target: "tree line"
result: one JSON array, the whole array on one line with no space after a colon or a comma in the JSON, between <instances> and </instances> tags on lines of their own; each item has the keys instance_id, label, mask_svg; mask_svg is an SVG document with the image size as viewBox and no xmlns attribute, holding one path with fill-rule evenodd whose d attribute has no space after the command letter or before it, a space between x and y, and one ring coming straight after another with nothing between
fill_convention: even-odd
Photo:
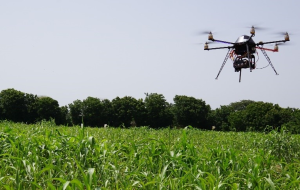
<instances>
[{"instance_id":1,"label":"tree line","mask_svg":"<svg viewBox=\"0 0 300 190\"><path fill-rule=\"evenodd\" d=\"M22 92L14 89L1 90L0 97L0 120L9 120L14 122L35 123L44 120L49 120L53 119L57 125L66 125L68 126L79 125L83 122L85 126L96 127L101 127L106 124L113 127L148 126L152 128L175 127L181 127L190 126L201 129L212 129L212 125L216 130L227 131L263 131L269 128L278 128L284 126L294 133L300 133L300 110L293 108L281 108L278 104L274 104L266 102L257 102L250 100L243 100L226 105L221 106L213 111L204 100L182 95L176 95L173 99L174 103L169 103L162 94L154 93L145 93L145 99L137 99L127 96L121 98L117 97L112 100L89 97L83 100L76 100L66 106L59 106L58 101L46 96L39 96Z\"/></svg>"}]
</instances>

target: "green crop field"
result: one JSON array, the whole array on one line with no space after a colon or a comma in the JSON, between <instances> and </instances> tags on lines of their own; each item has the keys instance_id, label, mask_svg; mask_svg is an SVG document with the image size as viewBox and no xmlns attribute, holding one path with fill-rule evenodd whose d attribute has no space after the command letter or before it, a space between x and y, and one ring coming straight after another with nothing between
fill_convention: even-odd
<instances>
[{"instance_id":1,"label":"green crop field","mask_svg":"<svg viewBox=\"0 0 300 190\"><path fill-rule=\"evenodd\" d=\"M267 133L202 131L189 127L185 129L165 129L155 130L145 127L125 129L121 128L88 128L56 126L49 122L43 122L34 125L6 122L0 122L0 189L300 189L300 135L292 135L283 129L279 131L271 131Z\"/></svg>"}]
</instances>

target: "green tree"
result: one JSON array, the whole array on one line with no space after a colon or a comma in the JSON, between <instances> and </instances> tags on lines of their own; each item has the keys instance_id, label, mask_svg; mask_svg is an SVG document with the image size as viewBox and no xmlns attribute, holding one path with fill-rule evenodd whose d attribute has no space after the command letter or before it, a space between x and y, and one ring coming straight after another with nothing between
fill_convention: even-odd
<instances>
[{"instance_id":1,"label":"green tree","mask_svg":"<svg viewBox=\"0 0 300 190\"><path fill-rule=\"evenodd\" d=\"M290 121L288 121L284 124L290 132L297 134L300 134L300 111L299 109L287 108L286 108L291 114L291 116L289 120Z\"/></svg>"},{"instance_id":2,"label":"green tree","mask_svg":"<svg viewBox=\"0 0 300 190\"><path fill-rule=\"evenodd\" d=\"M63 106L59 108L60 110L59 109L59 114L55 121L56 121L56 124L59 125L63 125L68 126L72 125L72 122L69 109L68 106Z\"/></svg>"},{"instance_id":3,"label":"green tree","mask_svg":"<svg viewBox=\"0 0 300 190\"><path fill-rule=\"evenodd\" d=\"M267 113L273 109L275 108L273 107L275 106L271 103L260 102L256 102L251 104L245 109L246 113L245 120L247 121L246 124L247 126L252 128L255 130L259 131L263 131L267 125L270 125L269 121L271 120L266 117L267 115ZM277 108L274 109L277 109L278 109L278 105Z\"/></svg>"},{"instance_id":4,"label":"green tree","mask_svg":"<svg viewBox=\"0 0 300 190\"><path fill-rule=\"evenodd\" d=\"M272 128L279 128L284 124L290 121L293 113L291 109L287 108L282 108L277 104L275 104L272 109L267 112L265 117L266 119L266 123L269 123L267 124L274 127Z\"/></svg>"},{"instance_id":5,"label":"green tree","mask_svg":"<svg viewBox=\"0 0 300 190\"><path fill-rule=\"evenodd\" d=\"M252 100L240 100L242 101L234 102L229 104L229 108L230 106L232 110L237 111L241 111L246 109L249 104L254 103L256 102Z\"/></svg>"},{"instance_id":6,"label":"green tree","mask_svg":"<svg viewBox=\"0 0 300 190\"><path fill-rule=\"evenodd\" d=\"M159 128L169 126L173 125L172 124L173 116L171 110L171 105L166 101L165 97L161 94L153 93L149 93L151 94L145 93L146 97L144 101L145 103L147 118L147 125L149 125L154 128Z\"/></svg>"},{"instance_id":7,"label":"green tree","mask_svg":"<svg viewBox=\"0 0 300 190\"><path fill-rule=\"evenodd\" d=\"M227 106L223 105L225 106L220 106L220 108L218 108L212 112L213 117L212 115L213 120L212 125L216 126L217 128L217 130L228 131L230 130L230 124L228 120L229 115L234 112L234 108L231 106Z\"/></svg>"},{"instance_id":8,"label":"green tree","mask_svg":"<svg viewBox=\"0 0 300 190\"><path fill-rule=\"evenodd\" d=\"M85 126L91 126L93 127L98 126L102 126L105 124L112 124L113 114L113 109L112 104L108 99L100 100L99 98L89 97L82 101L80 100L76 100L72 102L74 103L69 104L69 114L73 125L79 125L82 123L82 119L83 121Z\"/></svg>"},{"instance_id":9,"label":"green tree","mask_svg":"<svg viewBox=\"0 0 300 190\"><path fill-rule=\"evenodd\" d=\"M101 115L102 114L103 106L99 98L89 97L86 98L88 99L83 100L83 108L84 120L84 124L87 126L91 126L93 127L102 125L103 127L103 123Z\"/></svg>"},{"instance_id":10,"label":"green tree","mask_svg":"<svg viewBox=\"0 0 300 190\"><path fill-rule=\"evenodd\" d=\"M38 97L37 102L37 111L38 119L39 121L44 120L48 120L52 119L59 120L60 116L60 110L59 106L58 101L51 98L52 97L47 97L43 96L42 97Z\"/></svg>"},{"instance_id":11,"label":"green tree","mask_svg":"<svg viewBox=\"0 0 300 190\"><path fill-rule=\"evenodd\" d=\"M240 119L235 117L240 117L241 116L237 116L242 113L239 111L242 111L246 109L248 105L253 103L256 101L248 100L241 100L241 101L230 103L229 105L225 105L221 106L215 110L212 111L212 125L214 125L218 128L217 129L224 131L232 130L236 130L235 128L233 129L228 119L231 114L235 114L231 117L234 117L237 119ZM242 126L238 127L241 128Z\"/></svg>"},{"instance_id":12,"label":"green tree","mask_svg":"<svg viewBox=\"0 0 300 190\"><path fill-rule=\"evenodd\" d=\"M113 107L111 101L107 99L102 99L104 100L101 100L103 108L102 111L101 115L103 123L101 125L103 126L105 124L111 125L112 123L113 115L114 115L113 111Z\"/></svg>"},{"instance_id":13,"label":"green tree","mask_svg":"<svg viewBox=\"0 0 300 190\"><path fill-rule=\"evenodd\" d=\"M3 119L5 119L10 120L16 122L22 122L25 120L27 110L25 102L25 93L18 91L14 89L5 89L7 90L2 90L0 94L0 105L2 113L1 112L2 118Z\"/></svg>"},{"instance_id":14,"label":"green tree","mask_svg":"<svg viewBox=\"0 0 300 190\"><path fill-rule=\"evenodd\" d=\"M0 101L0 120L4 120L5 119L4 116L4 111L2 107L1 102ZM1 100L1 96L0 98Z\"/></svg>"},{"instance_id":15,"label":"green tree","mask_svg":"<svg viewBox=\"0 0 300 190\"><path fill-rule=\"evenodd\" d=\"M83 102L80 100L77 100L73 101L73 103L69 104L69 107L71 119L73 125L80 125L82 123L83 115L82 116L83 112Z\"/></svg>"},{"instance_id":16,"label":"green tree","mask_svg":"<svg viewBox=\"0 0 300 190\"><path fill-rule=\"evenodd\" d=\"M133 126L142 126L146 124L146 111L144 103L142 99L136 100L135 98L128 96L126 96L122 98L116 97L116 98L112 100L112 106L114 115L113 116L113 120L112 124L115 126L121 126L123 123L126 127Z\"/></svg>"},{"instance_id":17,"label":"green tree","mask_svg":"<svg viewBox=\"0 0 300 190\"><path fill-rule=\"evenodd\" d=\"M250 130L253 128L248 128L248 123L246 115L246 111L244 110L240 110L242 111L231 112L229 116L228 117L228 122L230 123L229 130L236 131L243 131Z\"/></svg>"},{"instance_id":18,"label":"green tree","mask_svg":"<svg viewBox=\"0 0 300 190\"><path fill-rule=\"evenodd\" d=\"M228 119L230 123L232 128L241 131L255 130L256 131L264 131L266 127L267 126L271 126L274 128L281 127L281 125L287 122L291 117L291 113L289 110L281 108L278 104L273 105L272 103L260 102L254 102L250 104L246 107L247 108L240 111L232 112L229 117L229 119Z\"/></svg>"},{"instance_id":19,"label":"green tree","mask_svg":"<svg viewBox=\"0 0 300 190\"><path fill-rule=\"evenodd\" d=\"M202 99L197 99L193 97L183 96L176 95L173 100L174 100L174 105L173 109L175 118L177 125L181 126L185 126L190 125L196 128L199 128L208 129L212 126L209 126L209 120L208 118L211 111L210 105L206 105L205 101L201 100Z\"/></svg>"},{"instance_id":20,"label":"green tree","mask_svg":"<svg viewBox=\"0 0 300 190\"><path fill-rule=\"evenodd\" d=\"M25 115L25 119L24 122L30 123L34 123L36 122L38 118L37 107L37 99L38 99L37 95L29 94L26 93L24 98L26 99L24 101L26 109Z\"/></svg>"}]
</instances>

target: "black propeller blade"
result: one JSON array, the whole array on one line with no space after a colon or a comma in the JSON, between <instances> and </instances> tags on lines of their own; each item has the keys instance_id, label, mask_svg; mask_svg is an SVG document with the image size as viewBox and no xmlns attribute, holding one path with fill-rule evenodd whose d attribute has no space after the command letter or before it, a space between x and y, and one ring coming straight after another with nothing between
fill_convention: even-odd
<instances>
[{"instance_id":1,"label":"black propeller blade","mask_svg":"<svg viewBox=\"0 0 300 190\"><path fill-rule=\"evenodd\" d=\"M290 45L292 44L281 42L280 43L276 43L276 45L282 46L283 45Z\"/></svg>"},{"instance_id":2,"label":"black propeller blade","mask_svg":"<svg viewBox=\"0 0 300 190\"><path fill-rule=\"evenodd\" d=\"M215 32L207 30L202 31L198 32L198 35L207 35L211 33L211 34L215 34Z\"/></svg>"},{"instance_id":3,"label":"black propeller blade","mask_svg":"<svg viewBox=\"0 0 300 190\"><path fill-rule=\"evenodd\" d=\"M200 44L211 44L216 42L210 41L203 43L197 43Z\"/></svg>"},{"instance_id":4,"label":"black propeller blade","mask_svg":"<svg viewBox=\"0 0 300 190\"><path fill-rule=\"evenodd\" d=\"M287 33L290 35L292 35L290 33L286 32L277 32L274 34L281 35L285 35Z\"/></svg>"},{"instance_id":5,"label":"black propeller blade","mask_svg":"<svg viewBox=\"0 0 300 190\"><path fill-rule=\"evenodd\" d=\"M212 32L210 31L203 31L199 32L200 35L204 35L209 34Z\"/></svg>"},{"instance_id":6,"label":"black propeller blade","mask_svg":"<svg viewBox=\"0 0 300 190\"><path fill-rule=\"evenodd\" d=\"M264 30L267 30L267 28L258 26L257 25L253 25L250 27L245 27L248 28L254 28L256 30L262 30L260 31Z\"/></svg>"},{"instance_id":7,"label":"black propeller blade","mask_svg":"<svg viewBox=\"0 0 300 190\"><path fill-rule=\"evenodd\" d=\"M285 32L276 32L272 34L275 34L273 35L281 36L285 36L287 33L290 37L291 36L295 35L295 33Z\"/></svg>"},{"instance_id":8,"label":"black propeller blade","mask_svg":"<svg viewBox=\"0 0 300 190\"><path fill-rule=\"evenodd\" d=\"M277 45L278 46L288 46L292 45L289 41L288 43L282 42L278 42L280 43L271 44L267 44L268 47L273 47Z\"/></svg>"}]
</instances>

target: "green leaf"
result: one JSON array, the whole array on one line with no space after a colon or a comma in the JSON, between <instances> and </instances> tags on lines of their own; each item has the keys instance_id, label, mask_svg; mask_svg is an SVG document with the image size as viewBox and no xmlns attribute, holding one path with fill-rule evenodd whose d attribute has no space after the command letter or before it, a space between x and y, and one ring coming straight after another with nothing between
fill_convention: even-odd
<instances>
[{"instance_id":1,"label":"green leaf","mask_svg":"<svg viewBox=\"0 0 300 190\"><path fill-rule=\"evenodd\" d=\"M31 182L31 184L32 184L40 189L43 189L40 185L35 182Z\"/></svg>"},{"instance_id":2,"label":"green leaf","mask_svg":"<svg viewBox=\"0 0 300 190\"><path fill-rule=\"evenodd\" d=\"M132 186L136 186L134 185L141 183L138 181L134 181L134 184L133 182Z\"/></svg>"},{"instance_id":3,"label":"green leaf","mask_svg":"<svg viewBox=\"0 0 300 190\"><path fill-rule=\"evenodd\" d=\"M63 190L65 190L68 186L70 183L70 181L66 181L63 185Z\"/></svg>"},{"instance_id":4,"label":"green leaf","mask_svg":"<svg viewBox=\"0 0 300 190\"><path fill-rule=\"evenodd\" d=\"M50 188L52 190L56 190L55 186L51 183L49 182L47 182L48 188Z\"/></svg>"},{"instance_id":5,"label":"green leaf","mask_svg":"<svg viewBox=\"0 0 300 190\"><path fill-rule=\"evenodd\" d=\"M79 189L83 189L83 185L78 179L74 179L69 183L77 185L79 188Z\"/></svg>"},{"instance_id":6,"label":"green leaf","mask_svg":"<svg viewBox=\"0 0 300 190\"><path fill-rule=\"evenodd\" d=\"M89 180L89 185L92 186L92 182L94 171L95 173L95 168L88 168L88 172L87 172Z\"/></svg>"},{"instance_id":7,"label":"green leaf","mask_svg":"<svg viewBox=\"0 0 300 190\"><path fill-rule=\"evenodd\" d=\"M148 181L145 185L145 187L149 185L154 184L157 182L155 181L150 181L149 183Z\"/></svg>"},{"instance_id":8,"label":"green leaf","mask_svg":"<svg viewBox=\"0 0 300 190\"><path fill-rule=\"evenodd\" d=\"M270 177L270 174L268 178L264 177L264 179L268 182L271 187L272 190L275 190L275 186L273 182Z\"/></svg>"},{"instance_id":9,"label":"green leaf","mask_svg":"<svg viewBox=\"0 0 300 190\"><path fill-rule=\"evenodd\" d=\"M95 141L94 137L92 136L88 138L88 141L91 146L94 147Z\"/></svg>"},{"instance_id":10,"label":"green leaf","mask_svg":"<svg viewBox=\"0 0 300 190\"><path fill-rule=\"evenodd\" d=\"M163 169L160 175L161 181L165 178L165 176L167 169L169 165L168 163Z\"/></svg>"},{"instance_id":11,"label":"green leaf","mask_svg":"<svg viewBox=\"0 0 300 190\"><path fill-rule=\"evenodd\" d=\"M40 171L38 172L38 176L42 175L41 174L54 168L54 166L52 165L50 165L44 168Z\"/></svg>"}]
</instances>

